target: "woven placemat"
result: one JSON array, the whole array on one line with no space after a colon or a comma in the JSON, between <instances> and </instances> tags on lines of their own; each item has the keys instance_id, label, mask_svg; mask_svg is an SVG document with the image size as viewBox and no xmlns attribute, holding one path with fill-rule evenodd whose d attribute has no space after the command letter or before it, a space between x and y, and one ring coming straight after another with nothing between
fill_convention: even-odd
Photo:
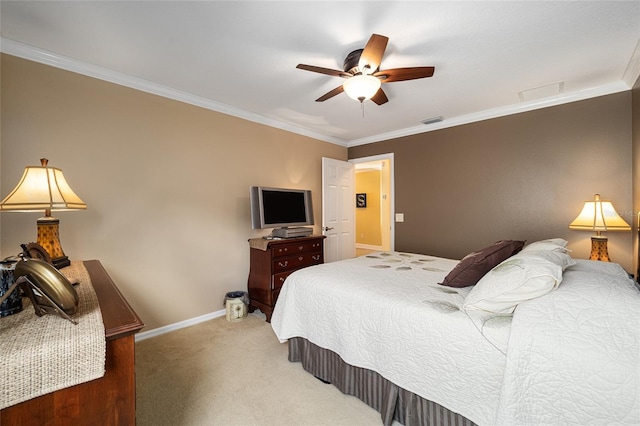
<instances>
[{"instance_id":1,"label":"woven placemat","mask_svg":"<svg viewBox=\"0 0 640 426\"><path fill-rule=\"evenodd\" d=\"M81 261L73 261L70 266L60 270L70 281L77 280L80 284L75 286L79 299L78 312L72 317L78 321L77 325L56 315L37 316L29 299L23 297L23 309L20 313L0 318L0 409L61 389L99 378L104 375L106 349L105 332L97 297L91 284L89 274Z\"/></svg>"},{"instance_id":2,"label":"woven placemat","mask_svg":"<svg viewBox=\"0 0 640 426\"><path fill-rule=\"evenodd\" d=\"M261 250L266 251L268 247L268 243L271 241L264 238L252 238L254 239L249 239L250 248L258 249Z\"/></svg>"}]
</instances>

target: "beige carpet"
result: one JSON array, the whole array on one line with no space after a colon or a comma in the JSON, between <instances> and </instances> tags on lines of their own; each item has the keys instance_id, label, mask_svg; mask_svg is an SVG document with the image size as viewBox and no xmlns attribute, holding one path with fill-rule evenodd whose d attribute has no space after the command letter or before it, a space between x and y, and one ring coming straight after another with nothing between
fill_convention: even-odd
<instances>
[{"instance_id":1,"label":"beige carpet","mask_svg":"<svg viewBox=\"0 0 640 426\"><path fill-rule=\"evenodd\" d=\"M223 317L136 343L137 417L137 424L141 426L154 425L370 425L381 425L380 414L354 397L345 395L331 385L324 384L302 369L300 364L287 361L287 345L279 343L269 324L256 314L251 314L240 322L230 323Z\"/></svg>"}]
</instances>

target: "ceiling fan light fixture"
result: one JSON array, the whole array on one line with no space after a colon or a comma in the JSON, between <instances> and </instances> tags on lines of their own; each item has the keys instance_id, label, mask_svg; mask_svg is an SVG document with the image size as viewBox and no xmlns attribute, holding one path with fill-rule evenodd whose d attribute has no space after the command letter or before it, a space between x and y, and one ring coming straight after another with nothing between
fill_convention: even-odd
<instances>
[{"instance_id":1,"label":"ceiling fan light fixture","mask_svg":"<svg viewBox=\"0 0 640 426\"><path fill-rule=\"evenodd\" d=\"M381 86L381 81L376 77L369 75L356 75L347 79L343 84L343 88L349 97L355 100L362 102L371 98L377 93Z\"/></svg>"},{"instance_id":2,"label":"ceiling fan light fixture","mask_svg":"<svg viewBox=\"0 0 640 426\"><path fill-rule=\"evenodd\" d=\"M343 70L338 70L303 64L298 64L296 68L322 74L347 79L344 83L318 98L315 102L323 102L346 91L348 96L364 105L364 101L370 99L379 106L389 101L380 84L420 79L433 76L435 70L434 66L408 67L380 70L380 66L388 41L388 37L377 34L372 34L364 49L358 49L350 52L343 64Z\"/></svg>"}]
</instances>

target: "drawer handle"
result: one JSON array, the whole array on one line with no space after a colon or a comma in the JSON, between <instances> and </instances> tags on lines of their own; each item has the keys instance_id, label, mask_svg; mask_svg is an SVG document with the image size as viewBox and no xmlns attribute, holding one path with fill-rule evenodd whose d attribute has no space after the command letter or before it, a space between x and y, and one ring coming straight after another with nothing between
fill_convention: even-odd
<instances>
[{"instance_id":1,"label":"drawer handle","mask_svg":"<svg viewBox=\"0 0 640 426\"><path fill-rule=\"evenodd\" d=\"M284 277L280 277L279 280L281 284L283 284L286 278ZM275 290L275 287L272 283L271 289L272 291Z\"/></svg>"},{"instance_id":2,"label":"drawer handle","mask_svg":"<svg viewBox=\"0 0 640 426\"><path fill-rule=\"evenodd\" d=\"M312 259L317 261L320 260L320 255L314 255L313 254Z\"/></svg>"},{"instance_id":3,"label":"drawer handle","mask_svg":"<svg viewBox=\"0 0 640 426\"><path fill-rule=\"evenodd\" d=\"M298 260L301 261L305 258L303 256L299 256Z\"/></svg>"},{"instance_id":4,"label":"drawer handle","mask_svg":"<svg viewBox=\"0 0 640 426\"><path fill-rule=\"evenodd\" d=\"M281 267L287 267L288 265L288 261L283 261L285 262L278 262L278 265Z\"/></svg>"},{"instance_id":5,"label":"drawer handle","mask_svg":"<svg viewBox=\"0 0 640 426\"><path fill-rule=\"evenodd\" d=\"M283 248L279 249L279 251L280 253L285 252L287 252L288 249L287 248L281 249Z\"/></svg>"},{"instance_id":6,"label":"drawer handle","mask_svg":"<svg viewBox=\"0 0 640 426\"><path fill-rule=\"evenodd\" d=\"M298 247L299 251L302 251L304 249L304 245L303 247L302 245Z\"/></svg>"}]
</instances>

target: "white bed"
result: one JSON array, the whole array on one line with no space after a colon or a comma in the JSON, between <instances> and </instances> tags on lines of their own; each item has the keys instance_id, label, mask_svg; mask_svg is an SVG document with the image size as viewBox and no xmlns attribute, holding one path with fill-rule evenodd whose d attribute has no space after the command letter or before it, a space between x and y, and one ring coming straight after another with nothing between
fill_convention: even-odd
<instances>
[{"instance_id":1,"label":"white bed","mask_svg":"<svg viewBox=\"0 0 640 426\"><path fill-rule=\"evenodd\" d=\"M624 270L617 264L578 260L564 261L561 268L544 265L556 279L552 288L525 297L517 303L514 313L493 313L470 306L498 284L502 288L500 272L509 269L518 256L529 262L542 262L521 254L506 260L474 286L457 288L440 285L459 261L416 254L383 252L348 260L306 268L293 273L284 283L270 323L280 341L301 338L338 355L344 363L373 372L402 389L441 406L479 425L602 424L640 424L640 293ZM413 424L428 424L431 420L400 417L394 417ZM533 288L537 285L529 280L524 287ZM521 285L517 290L519 298L523 294Z\"/></svg>"}]
</instances>

